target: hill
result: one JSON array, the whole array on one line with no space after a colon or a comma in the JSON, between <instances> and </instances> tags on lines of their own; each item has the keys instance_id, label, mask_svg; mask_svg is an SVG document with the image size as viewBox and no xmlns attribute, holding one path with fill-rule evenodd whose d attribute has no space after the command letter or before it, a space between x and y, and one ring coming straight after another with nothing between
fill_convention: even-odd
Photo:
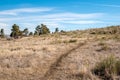
<instances>
[{"instance_id":1,"label":"hill","mask_svg":"<svg viewBox=\"0 0 120 80\"><path fill-rule=\"evenodd\" d=\"M114 79L115 80L119 80L120 78L120 74L119 70L117 70L119 67L115 69L119 72L115 74L111 74L113 70L106 68L110 70L108 70L104 69L110 74L108 74L102 69L105 74L103 75L98 75L97 72L92 71L95 70L97 64L103 60L111 56L118 60L120 59L120 26L111 26L109 27L96 29L80 30L65 32L61 32L47 35L35 36L27 37L19 39L8 40L2 39L0 41L0 80L103 80L110 80ZM115 60L111 58L113 61ZM98 67L98 69L100 68L102 67Z\"/></svg>"}]
</instances>

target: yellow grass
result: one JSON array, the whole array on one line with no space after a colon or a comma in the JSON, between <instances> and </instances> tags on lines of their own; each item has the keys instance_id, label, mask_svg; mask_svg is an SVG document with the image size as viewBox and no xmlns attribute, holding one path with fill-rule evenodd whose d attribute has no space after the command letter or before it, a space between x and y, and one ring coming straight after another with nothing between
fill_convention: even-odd
<instances>
[{"instance_id":1,"label":"yellow grass","mask_svg":"<svg viewBox=\"0 0 120 80\"><path fill-rule=\"evenodd\" d=\"M19 39L13 40L7 41L9 40L1 39L0 42L0 80L45 80L55 80L59 79L64 80L75 80L82 79L99 80L99 78L94 77L94 74L91 74L90 69L93 68L96 63L108 56L112 54L113 54L117 57L115 58L119 58L120 54L119 55L120 49L120 45L119 41L111 40L103 40L110 48L110 49L98 51L100 48L101 50L101 45L99 45L101 39L103 35L91 35L87 33L87 34L82 32L82 33L78 31L79 32L74 32L74 34L71 32L67 33L64 35L60 34L46 35L38 37L27 37ZM80 43L84 43L85 44L76 48L75 47ZM86 76L90 75L89 76L88 78L81 78L81 75ZM50 71L52 71L49 69L53 69L51 74L48 75L46 74ZM58 62L57 66L53 64L56 62ZM54 66L56 68L50 68ZM47 75L47 77L45 79L45 75ZM67 54L67 55L64 54L68 53Z\"/></svg>"}]
</instances>

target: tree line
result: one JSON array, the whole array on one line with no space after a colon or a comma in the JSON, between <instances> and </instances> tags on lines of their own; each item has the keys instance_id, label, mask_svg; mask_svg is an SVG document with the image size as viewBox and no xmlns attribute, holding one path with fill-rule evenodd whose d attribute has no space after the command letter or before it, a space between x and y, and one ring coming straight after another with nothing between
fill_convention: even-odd
<instances>
[{"instance_id":1,"label":"tree line","mask_svg":"<svg viewBox=\"0 0 120 80\"><path fill-rule=\"evenodd\" d=\"M11 34L10 32L10 37L15 38L15 39L20 38L24 36L28 36L37 35L39 36L45 34L49 34L50 32L49 28L44 24L39 25L36 27L34 32L29 32L28 28L23 29L25 30L20 30L20 28L17 24L13 24L15 25L12 25ZM3 38L5 37L4 29L1 29L0 32L0 37ZM59 32L59 29L57 28L55 28L55 33Z\"/></svg>"}]
</instances>

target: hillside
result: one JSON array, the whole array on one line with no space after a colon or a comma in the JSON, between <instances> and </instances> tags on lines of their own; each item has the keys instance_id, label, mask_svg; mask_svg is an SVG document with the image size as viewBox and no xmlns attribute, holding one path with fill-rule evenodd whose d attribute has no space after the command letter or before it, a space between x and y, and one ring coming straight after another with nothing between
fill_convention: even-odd
<instances>
[{"instance_id":1,"label":"hillside","mask_svg":"<svg viewBox=\"0 0 120 80\"><path fill-rule=\"evenodd\" d=\"M46 35L36 36L26 37L19 39L8 40L4 39L0 39L0 80L103 80L110 80L114 77L115 80L119 80L120 78L120 70L117 75L112 75L111 79L111 74L109 79L107 75L103 79L104 75L100 76L95 74L92 70L95 68L96 64L100 62L110 56L115 57L115 59L119 60L120 58L120 26L112 26L110 27L96 29L80 30L66 32L62 32ZM117 67L120 68L120 66Z\"/></svg>"}]
</instances>

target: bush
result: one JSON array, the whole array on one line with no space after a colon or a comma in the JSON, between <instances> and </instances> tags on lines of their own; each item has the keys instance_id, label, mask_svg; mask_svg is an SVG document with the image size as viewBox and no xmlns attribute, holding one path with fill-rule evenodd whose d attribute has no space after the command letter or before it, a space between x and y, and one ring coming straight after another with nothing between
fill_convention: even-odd
<instances>
[{"instance_id":1,"label":"bush","mask_svg":"<svg viewBox=\"0 0 120 80\"><path fill-rule=\"evenodd\" d=\"M73 41L72 39L68 41L70 42L68 43L74 43L78 41L74 39Z\"/></svg>"},{"instance_id":2,"label":"bush","mask_svg":"<svg viewBox=\"0 0 120 80\"><path fill-rule=\"evenodd\" d=\"M112 49L108 46L110 45L105 44L107 43L101 42L97 44L102 47L98 50L96 51L106 51Z\"/></svg>"},{"instance_id":3,"label":"bush","mask_svg":"<svg viewBox=\"0 0 120 80\"><path fill-rule=\"evenodd\" d=\"M107 57L109 58L102 60L104 61L99 62L92 71L94 74L105 80L114 80L114 76L120 76L120 68L119 70L120 66L120 60L118 60L114 57L110 56L112 57Z\"/></svg>"}]
</instances>

